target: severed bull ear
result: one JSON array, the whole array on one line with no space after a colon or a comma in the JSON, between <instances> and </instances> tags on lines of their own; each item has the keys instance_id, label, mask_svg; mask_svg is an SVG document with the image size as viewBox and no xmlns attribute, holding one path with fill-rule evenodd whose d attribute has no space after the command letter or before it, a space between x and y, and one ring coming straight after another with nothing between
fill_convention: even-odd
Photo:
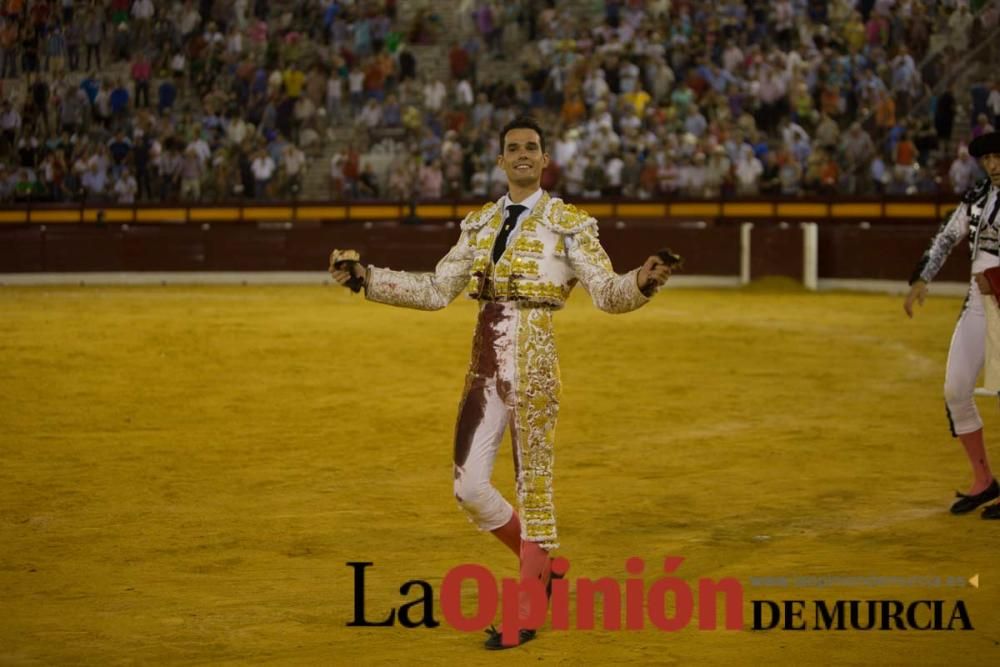
<instances>
[{"instance_id":1,"label":"severed bull ear","mask_svg":"<svg viewBox=\"0 0 1000 667\"><path fill-rule=\"evenodd\" d=\"M335 249L331 252L330 259L330 267L333 269L347 271L351 276L346 283L346 286L350 288L353 293L359 293L364 284L363 278L355 275L354 267L360 264L360 254L354 250L341 250Z\"/></svg>"},{"instance_id":2,"label":"severed bull ear","mask_svg":"<svg viewBox=\"0 0 1000 667\"><path fill-rule=\"evenodd\" d=\"M673 270L682 268L684 261L682 257L672 252L669 248L659 250L656 254L667 266Z\"/></svg>"}]
</instances>

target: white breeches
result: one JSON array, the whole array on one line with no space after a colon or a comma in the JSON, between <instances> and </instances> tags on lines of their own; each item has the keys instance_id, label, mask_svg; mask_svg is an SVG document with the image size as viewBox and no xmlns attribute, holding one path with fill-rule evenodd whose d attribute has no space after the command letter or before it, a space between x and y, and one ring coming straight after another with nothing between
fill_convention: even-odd
<instances>
[{"instance_id":1,"label":"white breeches","mask_svg":"<svg viewBox=\"0 0 1000 667\"><path fill-rule=\"evenodd\" d=\"M495 459L505 431L510 421L511 409L500 396L496 382L482 379L475 379L464 398L459 418L457 438L467 437L468 450L464 460L459 466L457 458L454 485L454 492L460 505L481 530L490 531L501 527L511 519L513 507L492 484L491 480ZM470 422L481 413L481 417L475 427L465 434L461 433L463 425L472 426ZM517 467L517 452L515 448L515 470Z\"/></svg>"},{"instance_id":2,"label":"white breeches","mask_svg":"<svg viewBox=\"0 0 1000 667\"><path fill-rule=\"evenodd\" d=\"M521 518L522 539L538 543L548 550L558 546L553 502L552 475L554 434L559 404L558 364L552 333L552 315L549 309L524 307L513 303L483 303L477 325L470 368L456 426L454 449L454 492L460 506L481 530L492 531L511 520L513 507L491 483L494 462L506 429L510 427L516 483L517 504Z\"/></svg>"},{"instance_id":3,"label":"white breeches","mask_svg":"<svg viewBox=\"0 0 1000 667\"><path fill-rule=\"evenodd\" d=\"M971 280L967 300L954 331L949 350L944 388L945 399L954 435L962 435L978 431L983 425L974 400L974 392L979 374L983 367L985 358L986 323L983 299L975 280ZM973 264L972 273L978 273L998 264L998 257L985 253L979 253Z\"/></svg>"}]
</instances>

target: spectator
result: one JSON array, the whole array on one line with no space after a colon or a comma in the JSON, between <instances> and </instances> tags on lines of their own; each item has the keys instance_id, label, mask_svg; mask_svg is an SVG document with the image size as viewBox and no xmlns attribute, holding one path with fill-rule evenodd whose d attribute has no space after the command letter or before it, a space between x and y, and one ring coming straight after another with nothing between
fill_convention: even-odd
<instances>
[{"instance_id":1,"label":"spectator","mask_svg":"<svg viewBox=\"0 0 1000 667\"><path fill-rule=\"evenodd\" d=\"M154 141L142 128L135 128L133 136L133 162L137 187L136 196L141 199L153 200L153 190L150 171Z\"/></svg>"},{"instance_id":2,"label":"spectator","mask_svg":"<svg viewBox=\"0 0 1000 667\"><path fill-rule=\"evenodd\" d=\"M763 173L763 165L755 156L751 146L744 144L740 147L740 154L735 166L734 177L735 175L736 194L740 196L755 196L759 194L760 180Z\"/></svg>"},{"instance_id":3,"label":"spectator","mask_svg":"<svg viewBox=\"0 0 1000 667\"><path fill-rule=\"evenodd\" d=\"M153 0L136 0L132 3L131 16L133 20L133 33L137 44L147 44L152 32L152 26L155 13L155 8Z\"/></svg>"},{"instance_id":4,"label":"spectator","mask_svg":"<svg viewBox=\"0 0 1000 667\"><path fill-rule=\"evenodd\" d=\"M442 195L443 175L439 160L434 160L421 165L418 176L418 194L421 199L428 200L435 200L440 199Z\"/></svg>"},{"instance_id":5,"label":"spectator","mask_svg":"<svg viewBox=\"0 0 1000 667\"><path fill-rule=\"evenodd\" d=\"M36 130L42 129L37 126L43 126L44 134L49 134L52 129L49 119L49 102L51 95L51 91L44 75L38 74L30 84L30 90L32 105L32 116L37 119L36 126Z\"/></svg>"},{"instance_id":6,"label":"spectator","mask_svg":"<svg viewBox=\"0 0 1000 667\"><path fill-rule=\"evenodd\" d=\"M177 88L174 82L169 79L164 79L160 84L158 90L158 102L157 107L158 113L162 116L167 110L171 110L175 103L177 96Z\"/></svg>"},{"instance_id":7,"label":"spectator","mask_svg":"<svg viewBox=\"0 0 1000 667\"><path fill-rule=\"evenodd\" d=\"M970 156L966 147L962 146L959 151L958 155L951 165L949 172L949 177L953 192L960 195L968 190L974 183L976 179L977 169L977 165L975 159Z\"/></svg>"},{"instance_id":8,"label":"spectator","mask_svg":"<svg viewBox=\"0 0 1000 667\"><path fill-rule=\"evenodd\" d=\"M876 152L871 138L861 127L860 122L854 122L842 139L841 149L845 172L848 179L847 190L853 192L864 191L859 186L865 181L864 176L868 165Z\"/></svg>"},{"instance_id":9,"label":"spectator","mask_svg":"<svg viewBox=\"0 0 1000 667\"><path fill-rule=\"evenodd\" d=\"M344 155L340 154L336 154L331 158L330 167L330 171L329 190L331 199L338 200L347 196L348 191L345 185L344 164Z\"/></svg>"},{"instance_id":10,"label":"spectator","mask_svg":"<svg viewBox=\"0 0 1000 667\"><path fill-rule=\"evenodd\" d=\"M136 178L132 174L126 166L122 171L119 178L116 179L112 188L117 203L130 205L135 203L138 189Z\"/></svg>"},{"instance_id":11,"label":"spectator","mask_svg":"<svg viewBox=\"0 0 1000 667\"><path fill-rule=\"evenodd\" d=\"M975 19L971 13L967 4L963 3L959 3L948 19L948 27L950 32L948 40L958 53L963 53L968 50L971 33L971 29Z\"/></svg>"},{"instance_id":12,"label":"spectator","mask_svg":"<svg viewBox=\"0 0 1000 667\"><path fill-rule=\"evenodd\" d=\"M993 84L991 91L987 99L987 106L992 117L992 125L996 127L1000 126L1000 80L996 80Z\"/></svg>"},{"instance_id":13,"label":"spectator","mask_svg":"<svg viewBox=\"0 0 1000 667\"><path fill-rule=\"evenodd\" d=\"M130 74L133 82L134 90L134 103L136 108L145 108L149 106L149 86L152 73L152 66L144 50L140 49L133 60L130 70Z\"/></svg>"},{"instance_id":14,"label":"spectator","mask_svg":"<svg viewBox=\"0 0 1000 667\"><path fill-rule=\"evenodd\" d=\"M202 160L194 146L189 146L184 152L180 165L180 196L182 200L201 201L201 188L204 171Z\"/></svg>"},{"instance_id":15,"label":"spectator","mask_svg":"<svg viewBox=\"0 0 1000 667\"><path fill-rule=\"evenodd\" d=\"M602 192L607 185L607 180L606 173L595 154L591 154L587 158L586 166L583 171L582 190L581 195L585 198L597 198L601 196Z\"/></svg>"},{"instance_id":16,"label":"spectator","mask_svg":"<svg viewBox=\"0 0 1000 667\"><path fill-rule=\"evenodd\" d=\"M66 49L67 66L69 71L74 72L80 68L80 46L83 40L83 32L82 27L78 22L72 21L68 21L64 23L64 37Z\"/></svg>"},{"instance_id":17,"label":"spectator","mask_svg":"<svg viewBox=\"0 0 1000 667\"><path fill-rule=\"evenodd\" d=\"M976 122L971 131L971 138L974 139L984 134L992 133L994 130L994 126L990 123L986 113L981 113L977 115Z\"/></svg>"},{"instance_id":18,"label":"spectator","mask_svg":"<svg viewBox=\"0 0 1000 667\"><path fill-rule=\"evenodd\" d=\"M48 153L42 163L41 167L42 181L47 190L48 198L55 202L65 201L72 195L66 186L66 177L67 167L63 150L56 150Z\"/></svg>"},{"instance_id":19,"label":"spectator","mask_svg":"<svg viewBox=\"0 0 1000 667\"><path fill-rule=\"evenodd\" d=\"M0 136L2 136L5 152L15 146L22 124L22 119L20 114L9 101L4 101L0 107Z\"/></svg>"},{"instance_id":20,"label":"spectator","mask_svg":"<svg viewBox=\"0 0 1000 667\"><path fill-rule=\"evenodd\" d=\"M284 195L294 198L300 196L302 185L302 179L306 163L306 157L304 152L292 143L288 143L282 150L282 164L284 172Z\"/></svg>"},{"instance_id":21,"label":"spectator","mask_svg":"<svg viewBox=\"0 0 1000 667\"><path fill-rule=\"evenodd\" d=\"M377 178L373 166L366 162L359 175L357 182L358 193L360 197L372 199L379 197L380 191Z\"/></svg>"},{"instance_id":22,"label":"spectator","mask_svg":"<svg viewBox=\"0 0 1000 667\"><path fill-rule=\"evenodd\" d=\"M160 153L156 159L157 171L160 184L160 200L171 200L179 194L180 174L182 163L181 157L178 153L176 145L173 141L167 140L164 144Z\"/></svg>"},{"instance_id":23,"label":"spectator","mask_svg":"<svg viewBox=\"0 0 1000 667\"><path fill-rule=\"evenodd\" d=\"M780 192L782 196L789 197L799 196L801 192L802 170L799 164L793 157L785 152L779 159L779 172Z\"/></svg>"},{"instance_id":24,"label":"spectator","mask_svg":"<svg viewBox=\"0 0 1000 667\"><path fill-rule=\"evenodd\" d=\"M116 62L128 61L130 58L130 51L131 37L127 23L119 23L112 37L112 46L111 50L113 61Z\"/></svg>"},{"instance_id":25,"label":"spectator","mask_svg":"<svg viewBox=\"0 0 1000 667\"><path fill-rule=\"evenodd\" d=\"M13 78L17 76L17 50L19 34L18 25L17 21L13 18L8 16L0 20L0 78Z\"/></svg>"},{"instance_id":26,"label":"spectator","mask_svg":"<svg viewBox=\"0 0 1000 667\"><path fill-rule=\"evenodd\" d=\"M122 80L115 81L115 86L108 95L108 105L111 117L114 121L116 127L122 126L125 122L125 117L129 109L129 93Z\"/></svg>"},{"instance_id":27,"label":"spectator","mask_svg":"<svg viewBox=\"0 0 1000 667\"><path fill-rule=\"evenodd\" d=\"M343 87L343 80L338 74L334 73L327 79L325 97L325 106L328 120L331 124L336 125L340 123L342 111Z\"/></svg>"},{"instance_id":28,"label":"spectator","mask_svg":"<svg viewBox=\"0 0 1000 667\"><path fill-rule=\"evenodd\" d=\"M60 23L55 23L47 33L45 45L45 70L56 75L60 75L65 70L67 53L65 37Z\"/></svg>"},{"instance_id":29,"label":"spectator","mask_svg":"<svg viewBox=\"0 0 1000 667\"><path fill-rule=\"evenodd\" d=\"M112 139L108 142L108 146L112 167L112 179L117 180L121 175L130 157L132 149L131 143L125 136L123 131L119 130Z\"/></svg>"},{"instance_id":30,"label":"spectator","mask_svg":"<svg viewBox=\"0 0 1000 667\"><path fill-rule=\"evenodd\" d=\"M84 43L86 47L86 63L85 68L90 71L95 65L99 70L101 67L101 45L104 38L104 23L97 8L92 6L86 13L83 21L82 30L82 35Z\"/></svg>"},{"instance_id":31,"label":"spectator","mask_svg":"<svg viewBox=\"0 0 1000 667\"><path fill-rule=\"evenodd\" d=\"M360 109L364 101L364 73L361 69L356 67L349 72L348 79L348 83L349 99L352 113L357 113Z\"/></svg>"},{"instance_id":32,"label":"spectator","mask_svg":"<svg viewBox=\"0 0 1000 667\"><path fill-rule=\"evenodd\" d=\"M270 184L276 170L275 162L265 150L259 150L252 161L251 166L255 182L254 186L257 199L267 199L269 196L269 190Z\"/></svg>"},{"instance_id":33,"label":"spectator","mask_svg":"<svg viewBox=\"0 0 1000 667\"><path fill-rule=\"evenodd\" d=\"M425 81L423 92L424 99L423 102L425 108L432 113L436 113L441 111L445 97L447 96L447 91L443 83L439 79Z\"/></svg>"},{"instance_id":34,"label":"spectator","mask_svg":"<svg viewBox=\"0 0 1000 667\"><path fill-rule=\"evenodd\" d=\"M302 93L305 82L305 75L298 66L298 64L293 62L289 66L282 74L282 81L286 95L296 101Z\"/></svg>"},{"instance_id":35,"label":"spectator","mask_svg":"<svg viewBox=\"0 0 1000 667\"><path fill-rule=\"evenodd\" d=\"M376 99L370 97L356 119L356 125L361 129L367 132L371 132L382 123L382 108Z\"/></svg>"},{"instance_id":36,"label":"spectator","mask_svg":"<svg viewBox=\"0 0 1000 667\"><path fill-rule=\"evenodd\" d=\"M387 98L384 106L380 125L385 128L395 129L402 127L402 112L401 107L395 95L390 94Z\"/></svg>"},{"instance_id":37,"label":"spectator","mask_svg":"<svg viewBox=\"0 0 1000 667\"><path fill-rule=\"evenodd\" d=\"M935 127L939 141L944 148L949 147L952 136L955 114L955 97L950 89L946 89L938 98L935 106L934 119Z\"/></svg>"}]
</instances>

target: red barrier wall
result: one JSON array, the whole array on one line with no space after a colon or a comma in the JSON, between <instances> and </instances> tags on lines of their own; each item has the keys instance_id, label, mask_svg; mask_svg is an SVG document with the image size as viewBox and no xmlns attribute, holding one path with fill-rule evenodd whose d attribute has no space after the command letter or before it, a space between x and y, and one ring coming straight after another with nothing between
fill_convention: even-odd
<instances>
[{"instance_id":1,"label":"red barrier wall","mask_svg":"<svg viewBox=\"0 0 1000 667\"><path fill-rule=\"evenodd\" d=\"M452 223L401 224L396 222L341 222L337 223L259 224L101 225L84 223L67 225L0 225L0 273L116 271L324 271L331 248L357 248L366 262L399 269L430 270L458 237L458 226ZM668 246L685 258L685 274L735 277L740 271L740 237L738 225L707 225L643 221L600 225L601 240L619 270L637 265L653 251ZM855 223L819 225L819 278L841 278L906 280L937 226L928 224L861 226ZM798 224L783 225L755 222L751 238L751 278L774 275L802 278L802 232ZM956 249L938 279L966 281L970 267L964 243Z\"/></svg>"}]
</instances>

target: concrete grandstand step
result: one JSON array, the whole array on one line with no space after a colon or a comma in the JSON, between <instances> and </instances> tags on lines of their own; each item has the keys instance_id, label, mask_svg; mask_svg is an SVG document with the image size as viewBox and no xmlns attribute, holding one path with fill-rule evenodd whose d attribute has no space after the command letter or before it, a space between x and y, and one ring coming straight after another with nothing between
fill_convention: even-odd
<instances>
[{"instance_id":1,"label":"concrete grandstand step","mask_svg":"<svg viewBox=\"0 0 1000 667\"><path fill-rule=\"evenodd\" d=\"M330 156L326 156L310 161L306 168L306 172L302 184L302 198L305 200L313 200L320 201L329 199L330 195L330 182L329 178L330 168Z\"/></svg>"}]
</instances>

